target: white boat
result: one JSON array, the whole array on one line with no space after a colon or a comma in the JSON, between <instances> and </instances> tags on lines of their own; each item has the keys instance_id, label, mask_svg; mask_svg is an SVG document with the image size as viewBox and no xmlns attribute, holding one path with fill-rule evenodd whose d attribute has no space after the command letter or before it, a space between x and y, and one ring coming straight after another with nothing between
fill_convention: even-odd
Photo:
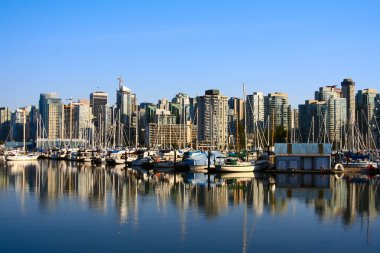
<instances>
[{"instance_id":1,"label":"white boat","mask_svg":"<svg viewBox=\"0 0 380 253\"><path fill-rule=\"evenodd\" d=\"M37 160L38 156L39 155L31 154L16 154L14 155L10 155L6 157L6 161L30 161Z\"/></svg>"},{"instance_id":2,"label":"white boat","mask_svg":"<svg viewBox=\"0 0 380 253\"><path fill-rule=\"evenodd\" d=\"M267 165L267 161L263 160L255 161L241 161L236 158L228 158L223 161L225 162L215 166L216 170L220 172L245 172L262 171Z\"/></svg>"},{"instance_id":3,"label":"white boat","mask_svg":"<svg viewBox=\"0 0 380 253\"><path fill-rule=\"evenodd\" d=\"M216 165L215 167L217 171L224 172L253 172L254 168L253 164L250 162L239 161L238 159L227 158L224 162L223 164Z\"/></svg>"},{"instance_id":4,"label":"white boat","mask_svg":"<svg viewBox=\"0 0 380 253\"><path fill-rule=\"evenodd\" d=\"M25 125L26 119L25 114L25 110L23 110L23 148L21 153L20 151L12 152L6 156L6 161L32 161L37 160L38 156L37 154L28 153L26 152L25 135Z\"/></svg>"}]
</instances>

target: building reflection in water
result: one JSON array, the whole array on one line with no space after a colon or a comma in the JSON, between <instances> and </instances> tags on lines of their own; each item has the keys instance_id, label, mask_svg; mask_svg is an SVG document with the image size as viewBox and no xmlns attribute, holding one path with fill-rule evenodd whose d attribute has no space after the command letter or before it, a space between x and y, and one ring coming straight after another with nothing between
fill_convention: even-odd
<instances>
[{"instance_id":1,"label":"building reflection in water","mask_svg":"<svg viewBox=\"0 0 380 253\"><path fill-rule=\"evenodd\" d=\"M341 220L343 225L349 227L364 217L372 220L378 217L380 210L380 199L379 178L345 176L300 174L295 175L285 174L270 176L263 174L212 175L188 173L152 173L142 169L124 169L124 167L94 167L90 165L70 163L63 161L49 161L0 163L0 188L2 192L13 188L20 198L22 208L27 209L24 202L26 194L32 193L36 195L41 211L49 212L55 209L59 200L63 198L75 199L82 205L98 212L105 213L117 211L120 224L132 224L138 230L140 216L148 198L154 199L156 212L166 217L170 208L176 208L179 215L180 233L181 239L185 241L187 226L187 219L189 212L197 217L212 219L239 206L246 207L248 212L252 212L258 217L266 213L272 215L284 213L291 210L296 214L297 210L293 210L295 202L303 204L314 209L321 222L328 220Z\"/></svg>"}]
</instances>

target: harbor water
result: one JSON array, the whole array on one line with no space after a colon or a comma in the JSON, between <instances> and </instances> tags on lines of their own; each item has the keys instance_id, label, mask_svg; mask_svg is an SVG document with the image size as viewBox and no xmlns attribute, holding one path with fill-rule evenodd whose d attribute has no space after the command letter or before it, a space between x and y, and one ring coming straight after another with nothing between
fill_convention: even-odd
<instances>
[{"instance_id":1,"label":"harbor water","mask_svg":"<svg viewBox=\"0 0 380 253\"><path fill-rule=\"evenodd\" d=\"M0 252L194 252L380 252L380 177L361 175L337 175L283 174L273 175L248 173L207 175L203 173L177 172L150 172L140 168L109 167L49 160L32 162L0 162Z\"/></svg>"}]
</instances>

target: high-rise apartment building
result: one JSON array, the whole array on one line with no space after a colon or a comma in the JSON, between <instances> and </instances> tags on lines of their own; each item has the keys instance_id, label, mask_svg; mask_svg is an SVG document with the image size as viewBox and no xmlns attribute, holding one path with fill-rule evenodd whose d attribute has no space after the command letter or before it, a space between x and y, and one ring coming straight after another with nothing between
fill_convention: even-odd
<instances>
[{"instance_id":1,"label":"high-rise apartment building","mask_svg":"<svg viewBox=\"0 0 380 253\"><path fill-rule=\"evenodd\" d=\"M246 113L247 121L247 133L253 133L257 131L263 130L264 126L265 119L265 115L264 94L261 92L255 92L251 95L247 95L246 102L246 107L247 115Z\"/></svg>"},{"instance_id":2,"label":"high-rise apartment building","mask_svg":"<svg viewBox=\"0 0 380 253\"><path fill-rule=\"evenodd\" d=\"M131 126L131 119L136 110L136 95L132 93L132 92L129 88L124 85L123 84L123 80L119 78L119 88L117 91L117 100L116 105L117 109L120 114L122 123L127 127Z\"/></svg>"},{"instance_id":3,"label":"high-rise apartment building","mask_svg":"<svg viewBox=\"0 0 380 253\"><path fill-rule=\"evenodd\" d=\"M25 140L29 140L30 138L30 126L29 115L31 110L31 106L26 106L28 107L16 109L12 114L11 121L11 133L10 140L18 142L22 142L25 136ZM24 131L25 128L25 133Z\"/></svg>"},{"instance_id":4,"label":"high-rise apartment building","mask_svg":"<svg viewBox=\"0 0 380 253\"><path fill-rule=\"evenodd\" d=\"M276 93L270 93L264 98L265 108L265 115L267 115L269 119L269 123L270 131L272 134L272 141L269 143L273 144L273 136L276 134L272 131L276 131L276 127L282 126L287 133L285 139L281 141L289 141L290 143L291 137L291 121L292 123L291 116L292 116L291 111L291 106L289 105L288 96L286 93L274 92Z\"/></svg>"},{"instance_id":5,"label":"high-rise apartment building","mask_svg":"<svg viewBox=\"0 0 380 253\"><path fill-rule=\"evenodd\" d=\"M89 101L84 99L77 102L73 102L69 104L64 106L64 139L88 141L92 135L92 114Z\"/></svg>"},{"instance_id":6,"label":"high-rise apartment building","mask_svg":"<svg viewBox=\"0 0 380 253\"><path fill-rule=\"evenodd\" d=\"M244 127L245 121L244 123L245 111L244 104L245 106L244 99L243 99L235 97L231 97L228 101L228 105L229 109L228 116L229 142L230 146L234 147L239 150L244 142L242 140L244 137L241 131Z\"/></svg>"},{"instance_id":7,"label":"high-rise apartment building","mask_svg":"<svg viewBox=\"0 0 380 253\"><path fill-rule=\"evenodd\" d=\"M104 122L106 113L107 112L108 102L108 94L105 92L99 91L97 91L90 94L90 104L94 118L94 125L97 130L100 126L100 122Z\"/></svg>"},{"instance_id":8,"label":"high-rise apartment building","mask_svg":"<svg viewBox=\"0 0 380 253\"><path fill-rule=\"evenodd\" d=\"M346 78L348 79L344 79L341 83L342 89L342 97L347 99L346 100L346 107L347 123L351 125L355 124L355 120L356 114L355 116L356 111L355 100L355 82L351 79Z\"/></svg>"},{"instance_id":9,"label":"high-rise apartment building","mask_svg":"<svg viewBox=\"0 0 380 253\"><path fill-rule=\"evenodd\" d=\"M335 149L342 149L345 141L345 137L347 120L347 102L346 98L332 98L328 100L328 115L327 119L329 138L329 142L332 143Z\"/></svg>"},{"instance_id":10,"label":"high-rise apartment building","mask_svg":"<svg viewBox=\"0 0 380 253\"><path fill-rule=\"evenodd\" d=\"M356 108L357 122L359 129L363 136L366 145L372 147L370 148L375 148L375 143L372 139L377 131L376 120L376 108L377 100L380 95L375 89L365 89L363 90L359 90L356 95Z\"/></svg>"},{"instance_id":11,"label":"high-rise apartment building","mask_svg":"<svg viewBox=\"0 0 380 253\"><path fill-rule=\"evenodd\" d=\"M105 146L108 138L108 132L111 126L111 120L112 112L108 104L108 93L100 91L97 91L90 94L90 104L92 111L94 127L94 135L96 136L95 141L96 145Z\"/></svg>"},{"instance_id":12,"label":"high-rise apartment building","mask_svg":"<svg viewBox=\"0 0 380 253\"><path fill-rule=\"evenodd\" d=\"M11 121L11 112L9 108L7 107L0 107L0 141L5 141L7 138L9 134Z\"/></svg>"},{"instance_id":13,"label":"high-rise apartment building","mask_svg":"<svg viewBox=\"0 0 380 253\"><path fill-rule=\"evenodd\" d=\"M120 114L121 123L124 127L124 131L126 135L126 144L131 146L136 145L138 141L137 137L138 133L137 129L139 120L137 103L136 94L133 94L131 90L123 84L123 80L120 78L118 78L119 82L119 88L117 91L117 101L116 106L117 110L116 114Z\"/></svg>"},{"instance_id":14,"label":"high-rise apartment building","mask_svg":"<svg viewBox=\"0 0 380 253\"><path fill-rule=\"evenodd\" d=\"M323 139L318 139L319 142L328 142L333 144L333 147L338 149L341 148L344 143L345 133L347 121L347 100L342 93L347 93L347 91L350 96L351 88L346 87L341 89L334 85L332 86L328 86L320 87L318 91L315 92L315 97L318 103L324 103L328 114L323 115L322 126L318 128L318 132L315 133L323 136ZM300 119L300 124L304 125L308 123L303 122L304 119ZM349 86L351 85L347 84Z\"/></svg>"},{"instance_id":15,"label":"high-rise apartment building","mask_svg":"<svg viewBox=\"0 0 380 253\"><path fill-rule=\"evenodd\" d=\"M375 118L373 127L375 128L375 134L376 146L379 147L380 147L380 94L378 94L375 101L376 101L375 106L375 114L374 116Z\"/></svg>"},{"instance_id":16,"label":"high-rise apartment building","mask_svg":"<svg viewBox=\"0 0 380 253\"><path fill-rule=\"evenodd\" d=\"M172 100L171 106L172 105L179 105L177 106L178 110L177 121L179 124L183 124L190 123L191 119L190 108L190 98L187 94L183 93L178 93Z\"/></svg>"},{"instance_id":17,"label":"high-rise apartment building","mask_svg":"<svg viewBox=\"0 0 380 253\"><path fill-rule=\"evenodd\" d=\"M63 119L63 107L60 99L56 93L45 93L41 94L40 93L39 108L44 129L43 133L43 137L50 140L63 139L62 117Z\"/></svg>"},{"instance_id":18,"label":"high-rise apartment building","mask_svg":"<svg viewBox=\"0 0 380 253\"><path fill-rule=\"evenodd\" d=\"M328 114L327 102L325 101L310 100L306 100L304 104L299 105L299 128L302 142L315 143L323 143L328 142L328 129L327 124L328 118L327 114Z\"/></svg>"},{"instance_id":19,"label":"high-rise apartment building","mask_svg":"<svg viewBox=\"0 0 380 253\"><path fill-rule=\"evenodd\" d=\"M219 90L206 90L205 95L197 97L198 115L198 124L197 135L199 144L201 148L222 149L227 148L228 136L228 98L220 94Z\"/></svg>"},{"instance_id":20,"label":"high-rise apartment building","mask_svg":"<svg viewBox=\"0 0 380 253\"><path fill-rule=\"evenodd\" d=\"M39 109L35 106L31 106L31 109L29 115L29 122L30 132L30 136L29 136L31 140L37 140L41 135L42 134L37 131L41 131L40 125L39 124L40 118L40 114Z\"/></svg>"},{"instance_id":21,"label":"high-rise apartment building","mask_svg":"<svg viewBox=\"0 0 380 253\"><path fill-rule=\"evenodd\" d=\"M315 92L315 100L320 101L326 101L326 102L331 98L338 98L342 97L342 91L341 89L336 87L336 85L332 85L334 86L326 86L320 87L318 91Z\"/></svg>"}]
</instances>

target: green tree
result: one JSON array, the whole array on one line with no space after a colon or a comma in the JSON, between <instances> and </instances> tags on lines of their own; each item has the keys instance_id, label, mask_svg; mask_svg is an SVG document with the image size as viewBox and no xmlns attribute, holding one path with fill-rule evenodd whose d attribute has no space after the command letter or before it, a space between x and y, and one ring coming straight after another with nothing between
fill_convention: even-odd
<instances>
[{"instance_id":1,"label":"green tree","mask_svg":"<svg viewBox=\"0 0 380 253\"><path fill-rule=\"evenodd\" d=\"M274 137L275 143L286 143L287 141L287 131L284 127L284 126L281 125L276 127Z\"/></svg>"}]
</instances>

